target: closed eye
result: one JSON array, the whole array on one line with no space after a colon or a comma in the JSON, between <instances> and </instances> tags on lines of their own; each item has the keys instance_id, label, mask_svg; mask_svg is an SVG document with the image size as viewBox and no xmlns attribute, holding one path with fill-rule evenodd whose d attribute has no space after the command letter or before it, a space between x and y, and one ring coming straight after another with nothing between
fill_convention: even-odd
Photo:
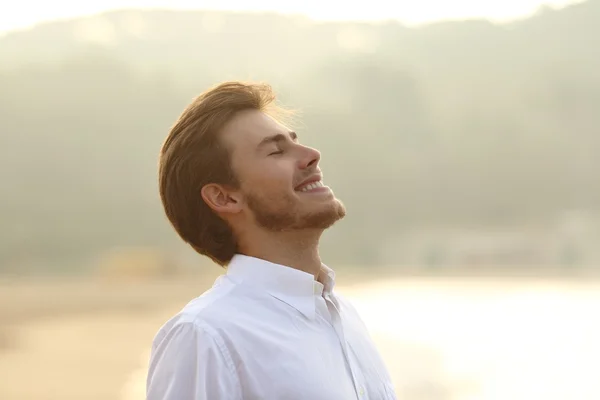
<instances>
[{"instance_id":1,"label":"closed eye","mask_svg":"<svg viewBox=\"0 0 600 400\"><path fill-rule=\"evenodd\" d=\"M269 156L277 155L282 154L283 154L283 150L279 150L275 151L269 154Z\"/></svg>"}]
</instances>

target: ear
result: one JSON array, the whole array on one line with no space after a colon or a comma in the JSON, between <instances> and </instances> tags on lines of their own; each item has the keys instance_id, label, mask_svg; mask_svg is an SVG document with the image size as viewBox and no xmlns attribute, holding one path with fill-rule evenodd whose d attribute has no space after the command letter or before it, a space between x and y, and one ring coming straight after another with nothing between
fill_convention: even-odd
<instances>
[{"instance_id":1,"label":"ear","mask_svg":"<svg viewBox=\"0 0 600 400\"><path fill-rule=\"evenodd\" d=\"M201 196L208 206L214 211L218 213L239 213L242 209L241 197L237 192L219 184L214 184L210 183L202 187L201 192Z\"/></svg>"}]
</instances>

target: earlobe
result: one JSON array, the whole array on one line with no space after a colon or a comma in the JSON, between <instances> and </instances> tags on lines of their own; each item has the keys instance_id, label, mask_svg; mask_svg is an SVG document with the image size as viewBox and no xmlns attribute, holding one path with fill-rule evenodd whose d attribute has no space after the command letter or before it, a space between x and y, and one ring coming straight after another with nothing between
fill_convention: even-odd
<instances>
[{"instance_id":1,"label":"earlobe","mask_svg":"<svg viewBox=\"0 0 600 400\"><path fill-rule=\"evenodd\" d=\"M241 204L237 196L222 185L216 184L208 184L201 188L201 195L206 204L217 213L238 213L241 209Z\"/></svg>"}]
</instances>

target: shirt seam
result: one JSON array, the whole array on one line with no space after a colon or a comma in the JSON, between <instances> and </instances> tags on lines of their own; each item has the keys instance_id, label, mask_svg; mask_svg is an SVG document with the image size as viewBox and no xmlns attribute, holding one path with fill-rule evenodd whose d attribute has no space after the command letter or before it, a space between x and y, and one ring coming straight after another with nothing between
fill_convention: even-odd
<instances>
[{"instance_id":1,"label":"shirt seam","mask_svg":"<svg viewBox=\"0 0 600 400\"><path fill-rule=\"evenodd\" d=\"M228 369L233 378L236 383L237 389L237 394L236 399L242 399L241 392L241 383L234 364L231 355L221 337L216 331L216 330L207 324L202 322L197 319L194 319L193 322L196 327L205 331L211 338L216 344L225 360Z\"/></svg>"}]
</instances>

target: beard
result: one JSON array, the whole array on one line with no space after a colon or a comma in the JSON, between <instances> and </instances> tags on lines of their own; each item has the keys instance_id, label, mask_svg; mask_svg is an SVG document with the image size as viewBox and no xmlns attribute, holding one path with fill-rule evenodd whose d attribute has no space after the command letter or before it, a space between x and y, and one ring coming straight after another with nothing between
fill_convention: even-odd
<instances>
[{"instance_id":1,"label":"beard","mask_svg":"<svg viewBox=\"0 0 600 400\"><path fill-rule=\"evenodd\" d=\"M286 196L275 198L271 197L267 199L252 193L247 193L247 203L249 208L252 212L258 225L266 229L279 232L303 230L324 230L330 227L336 222L341 219L346 215L346 210L341 201L335 198L326 203L322 204L314 210L305 210L299 202L294 198Z\"/></svg>"}]
</instances>

